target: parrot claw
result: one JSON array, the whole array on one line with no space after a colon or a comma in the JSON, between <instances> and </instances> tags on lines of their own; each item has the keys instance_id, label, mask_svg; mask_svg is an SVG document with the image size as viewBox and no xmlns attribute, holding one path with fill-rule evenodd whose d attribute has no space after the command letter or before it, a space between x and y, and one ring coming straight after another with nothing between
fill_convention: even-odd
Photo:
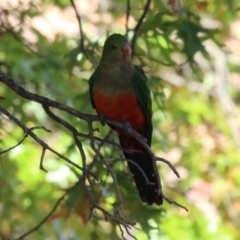
<instances>
[{"instance_id":1,"label":"parrot claw","mask_svg":"<svg viewBox=\"0 0 240 240\"><path fill-rule=\"evenodd\" d=\"M123 126L122 130L123 134L127 132L129 128L132 128L131 124L129 122L125 122L123 125Z\"/></svg>"},{"instance_id":2,"label":"parrot claw","mask_svg":"<svg viewBox=\"0 0 240 240\"><path fill-rule=\"evenodd\" d=\"M107 117L103 114L101 114L100 117L100 122L102 125L103 127L106 123L106 121Z\"/></svg>"}]
</instances>

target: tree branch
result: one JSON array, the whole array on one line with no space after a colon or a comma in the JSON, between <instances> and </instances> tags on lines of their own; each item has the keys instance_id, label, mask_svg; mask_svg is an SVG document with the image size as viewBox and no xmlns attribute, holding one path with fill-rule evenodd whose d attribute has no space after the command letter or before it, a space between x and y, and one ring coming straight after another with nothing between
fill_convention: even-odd
<instances>
[{"instance_id":1,"label":"tree branch","mask_svg":"<svg viewBox=\"0 0 240 240\"><path fill-rule=\"evenodd\" d=\"M17 238L11 240L23 240L23 239L39 229L49 218L56 210L59 205L69 193L73 190L75 186L73 186L73 187L67 190L57 201L50 212L34 227L28 231Z\"/></svg>"},{"instance_id":2,"label":"tree branch","mask_svg":"<svg viewBox=\"0 0 240 240\"><path fill-rule=\"evenodd\" d=\"M134 29L134 34L131 45L132 51L132 58L135 54L135 47L137 38L139 31L140 28L147 13L148 12L151 1L152 0L147 0L146 4L144 8L144 10L139 20L138 21L138 22Z\"/></svg>"},{"instance_id":3,"label":"tree branch","mask_svg":"<svg viewBox=\"0 0 240 240\"><path fill-rule=\"evenodd\" d=\"M82 23L80 14L79 14L76 6L74 0L70 0L72 6L74 10L78 21L80 36L80 47L83 53L85 52L84 40L84 36L82 27Z\"/></svg>"},{"instance_id":4,"label":"tree branch","mask_svg":"<svg viewBox=\"0 0 240 240\"><path fill-rule=\"evenodd\" d=\"M82 20L80 15L78 11L75 3L74 0L70 0L72 6L74 10L76 17L78 21L80 37L80 49L82 52L93 65L95 65L93 60L89 54L88 53L87 49L85 48L84 41L84 36L82 24Z\"/></svg>"},{"instance_id":5,"label":"tree branch","mask_svg":"<svg viewBox=\"0 0 240 240\"><path fill-rule=\"evenodd\" d=\"M44 148L42 149L46 149L50 151L56 155L60 158L64 160L80 170L83 171L83 168L82 168L78 165L67 158L50 147L35 134L31 131L33 130L26 127L26 126L19 121L16 117L11 114L5 109L0 106L0 111L7 116L21 128L26 134L30 136L38 143ZM90 173L93 177L96 177ZM41 158L42 160L42 155Z\"/></svg>"},{"instance_id":6,"label":"tree branch","mask_svg":"<svg viewBox=\"0 0 240 240\"><path fill-rule=\"evenodd\" d=\"M23 140L21 140L15 145L5 150L0 151L0 155L8 152L22 144L27 137L28 137L29 133L30 132L35 130L38 129L43 129L48 132L52 132L44 127L31 127L33 128L29 128L29 132L27 132L22 139ZM5 110L6 109L4 109L0 107L0 110L4 110L2 112ZM6 115L6 111L4 114ZM9 114L10 116L10 113Z\"/></svg>"},{"instance_id":7,"label":"tree branch","mask_svg":"<svg viewBox=\"0 0 240 240\"><path fill-rule=\"evenodd\" d=\"M49 114L48 109L49 107L53 107L64 111L72 115L84 120L89 123L89 127L90 133L87 135L83 135L88 137L91 141L92 146L95 153L102 159L104 159L99 154L98 149L96 149L94 145L93 130L91 130L91 123L94 121L100 121L100 117L95 115L85 114L63 104L57 102L36 94L27 91L23 88L14 82L11 78L7 77L4 73L0 71L0 82L4 83L18 94L24 98L40 103L44 108L47 114ZM151 157L155 171L157 171L157 167L155 163L158 160L160 160L168 164L168 165L179 178L179 175L176 170L171 164L171 163L164 159L160 159L156 157L146 142L145 138L137 132L131 128L127 129L126 134L128 134L137 140L147 151ZM123 124L117 121L106 119L106 123L107 123L121 129L123 128ZM66 124L64 126L73 132L76 131L71 125L63 122L65 120L60 120L60 119L52 116L53 119L58 122L62 122L62 124ZM162 194L161 181L159 178L160 188L158 192L159 195ZM79 133L75 132L76 140ZM80 145L78 145L80 152L82 152ZM43 147L45 143L41 143ZM119 198L121 199L120 195L118 194ZM106 163L103 164L107 166ZM114 180L114 176L112 175L112 176Z\"/></svg>"},{"instance_id":8,"label":"tree branch","mask_svg":"<svg viewBox=\"0 0 240 240\"><path fill-rule=\"evenodd\" d=\"M31 129L28 128L15 117L11 115L8 111L1 107L0 110L12 120L37 142L43 147L40 166L43 170L42 162L47 149L79 169L83 172L80 181L83 181L83 185L90 201L90 212L89 219L95 215L94 208L99 210L104 214L106 222L110 218L125 228L126 232L131 236L129 229L135 227L135 223L132 223L122 218L119 212L123 212L123 201L116 177L114 172L109 164L110 162L106 160L100 151L102 145L106 142L110 144L113 143L106 138L104 139L100 139L94 136L94 131L96 131L92 126L92 122L96 121L100 121L100 117L98 116L82 113L70 107L60 103L31 92L27 91L13 80L0 71L0 82L5 84L19 95L24 98L41 104L46 114L56 122L62 125L71 132L76 145L82 158L82 168L54 150L34 134ZM98 178L89 172L89 168L86 164L86 157L81 142L78 138L79 136L90 139L90 144L92 149L95 153L96 159L99 158L103 163L105 165L113 180L116 191L120 204L116 211L117 216L115 216L104 209L97 204L92 194L91 188L86 183L86 178L91 186L91 182L88 175L92 175L96 180ZM157 172L157 168L156 161L161 161L168 165L175 174L179 177L179 174L171 163L164 159L156 157L146 142L145 138L137 132L131 128L130 128L125 132L135 139L144 147L151 157L152 163ZM79 132L69 123L55 114L50 109L51 107L65 112L87 122L88 124L89 134L83 134ZM160 188L157 193L162 196L169 204L174 204L187 210L186 208L174 201L172 201L165 197L162 191L160 178L159 180L160 184ZM117 121L106 119L106 123L118 128L123 128L123 124ZM143 169L139 169L145 177L147 184L151 184L145 175ZM38 226L31 230L30 233L37 230L43 223L42 221ZM102 141L98 148L95 145L95 141ZM130 159L126 159L123 161L131 161ZM114 144L112 145L119 147L118 145Z\"/></svg>"},{"instance_id":9,"label":"tree branch","mask_svg":"<svg viewBox=\"0 0 240 240\"><path fill-rule=\"evenodd\" d=\"M126 29L126 36L128 36L129 29L128 26L130 14L131 5L130 4L130 0L125 0L127 1L126 14L126 27L125 25Z\"/></svg>"}]
</instances>

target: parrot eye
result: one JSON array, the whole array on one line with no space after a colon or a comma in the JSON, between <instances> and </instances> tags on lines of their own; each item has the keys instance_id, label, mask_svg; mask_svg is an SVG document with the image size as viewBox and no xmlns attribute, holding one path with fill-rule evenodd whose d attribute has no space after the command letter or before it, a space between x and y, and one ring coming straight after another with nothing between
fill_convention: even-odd
<instances>
[{"instance_id":1,"label":"parrot eye","mask_svg":"<svg viewBox=\"0 0 240 240\"><path fill-rule=\"evenodd\" d=\"M112 49L115 50L117 48L116 45L112 44Z\"/></svg>"}]
</instances>

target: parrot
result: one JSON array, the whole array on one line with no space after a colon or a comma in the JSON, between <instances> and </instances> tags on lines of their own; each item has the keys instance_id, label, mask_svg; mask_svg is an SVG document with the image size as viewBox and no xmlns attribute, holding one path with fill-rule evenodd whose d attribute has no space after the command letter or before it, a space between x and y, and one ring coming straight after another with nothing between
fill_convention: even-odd
<instances>
[{"instance_id":1,"label":"parrot","mask_svg":"<svg viewBox=\"0 0 240 240\"><path fill-rule=\"evenodd\" d=\"M122 129L109 125L112 129L116 131L118 135L121 147L128 151L123 151L124 157L129 160L127 163L136 185L142 202L150 206L153 204L161 205L163 202L159 174L156 166L156 162L152 160L150 155L144 147L134 138L127 134L127 129L130 127L143 136L146 140L149 147L151 146L151 141L153 128L152 123L152 105L149 87L147 84L147 78L143 70L139 67L133 64L131 55L132 50L126 37L118 33L114 33L107 38L104 44L101 58L99 63L89 80L89 84L90 100L93 107L101 119L108 119L115 120L123 124L124 127ZM147 184L146 177L147 177L152 184ZM141 171L144 171L145 177Z\"/></svg>"}]
</instances>

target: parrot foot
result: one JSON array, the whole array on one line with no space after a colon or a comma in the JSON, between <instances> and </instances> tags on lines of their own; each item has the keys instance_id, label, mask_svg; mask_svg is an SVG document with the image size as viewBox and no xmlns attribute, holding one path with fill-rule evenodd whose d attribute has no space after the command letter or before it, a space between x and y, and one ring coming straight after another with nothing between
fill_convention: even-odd
<instances>
[{"instance_id":1,"label":"parrot foot","mask_svg":"<svg viewBox=\"0 0 240 240\"><path fill-rule=\"evenodd\" d=\"M125 122L123 125L122 132L124 135L128 130L130 128L132 128L131 124L129 122Z\"/></svg>"},{"instance_id":2,"label":"parrot foot","mask_svg":"<svg viewBox=\"0 0 240 240\"><path fill-rule=\"evenodd\" d=\"M107 119L106 115L102 114L100 116L100 122L103 127L106 123L106 119Z\"/></svg>"}]
</instances>

